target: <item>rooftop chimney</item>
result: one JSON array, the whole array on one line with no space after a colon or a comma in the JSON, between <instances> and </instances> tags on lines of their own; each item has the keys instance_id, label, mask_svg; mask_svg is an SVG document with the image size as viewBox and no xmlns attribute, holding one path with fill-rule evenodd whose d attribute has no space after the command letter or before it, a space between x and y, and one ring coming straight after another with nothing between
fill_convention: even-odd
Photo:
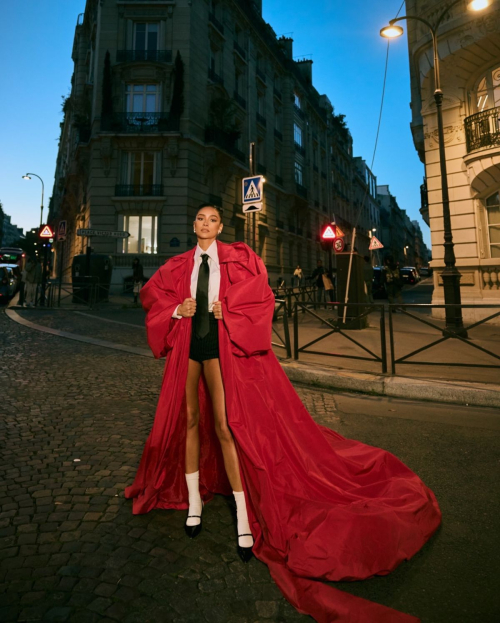
<instances>
[{"instance_id":1,"label":"rooftop chimney","mask_svg":"<svg viewBox=\"0 0 500 623\"><path fill-rule=\"evenodd\" d=\"M297 65L302 75L308 84L312 84L312 71L313 59L303 59L298 61L297 60Z\"/></svg>"},{"instance_id":2,"label":"rooftop chimney","mask_svg":"<svg viewBox=\"0 0 500 623\"><path fill-rule=\"evenodd\" d=\"M278 39L278 42L284 53L287 58L291 60L293 59L293 38L283 36Z\"/></svg>"}]
</instances>

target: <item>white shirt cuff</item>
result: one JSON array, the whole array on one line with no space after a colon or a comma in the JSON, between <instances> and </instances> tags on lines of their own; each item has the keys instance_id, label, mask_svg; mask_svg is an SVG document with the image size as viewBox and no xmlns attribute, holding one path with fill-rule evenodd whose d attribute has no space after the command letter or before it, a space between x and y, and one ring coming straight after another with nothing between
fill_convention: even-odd
<instances>
[{"instance_id":1,"label":"white shirt cuff","mask_svg":"<svg viewBox=\"0 0 500 623\"><path fill-rule=\"evenodd\" d=\"M172 318L180 319L183 317L177 313L180 306L181 305L178 305L175 310L173 314L172 313Z\"/></svg>"}]
</instances>

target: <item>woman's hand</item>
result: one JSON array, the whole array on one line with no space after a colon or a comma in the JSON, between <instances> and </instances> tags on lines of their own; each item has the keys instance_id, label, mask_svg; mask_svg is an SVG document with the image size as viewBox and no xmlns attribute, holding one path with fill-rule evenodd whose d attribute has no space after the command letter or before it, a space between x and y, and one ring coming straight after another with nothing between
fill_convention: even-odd
<instances>
[{"instance_id":1,"label":"woman's hand","mask_svg":"<svg viewBox=\"0 0 500 623\"><path fill-rule=\"evenodd\" d=\"M196 300L192 298L186 298L182 304L177 308L177 313L183 317L191 317L195 315L196 309Z\"/></svg>"},{"instance_id":2,"label":"woman's hand","mask_svg":"<svg viewBox=\"0 0 500 623\"><path fill-rule=\"evenodd\" d=\"M222 302L218 301L215 301L213 305L213 312L216 319L221 320L222 318Z\"/></svg>"}]
</instances>

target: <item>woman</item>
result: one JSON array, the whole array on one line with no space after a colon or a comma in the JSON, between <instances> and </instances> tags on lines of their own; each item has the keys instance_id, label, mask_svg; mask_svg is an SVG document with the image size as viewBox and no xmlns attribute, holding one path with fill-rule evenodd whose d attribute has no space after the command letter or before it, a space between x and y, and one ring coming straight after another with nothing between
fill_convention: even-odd
<instances>
[{"instance_id":1,"label":"woman","mask_svg":"<svg viewBox=\"0 0 500 623\"><path fill-rule=\"evenodd\" d=\"M294 272L295 281L297 286L301 288L303 276L303 272L299 264L297 266Z\"/></svg>"},{"instance_id":2,"label":"woman","mask_svg":"<svg viewBox=\"0 0 500 623\"><path fill-rule=\"evenodd\" d=\"M389 572L419 550L440 524L440 511L434 496L414 473L388 452L345 438L315 423L302 404L271 349L271 325L275 302L262 260L243 243L223 244L215 240L222 229L222 210L205 204L198 210L194 223L198 247L169 260L149 281L140 294L146 310L148 341L156 357L167 356L164 380L154 424L146 444L135 481L124 493L133 500L133 513L145 513L155 508L187 509L186 532L192 538L202 530L203 505L217 493L235 496L237 507L237 548L245 562L253 554L266 564L282 592L297 609L321 622L411 623L418 619L345 593L316 580L362 579Z\"/></svg>"}]
</instances>

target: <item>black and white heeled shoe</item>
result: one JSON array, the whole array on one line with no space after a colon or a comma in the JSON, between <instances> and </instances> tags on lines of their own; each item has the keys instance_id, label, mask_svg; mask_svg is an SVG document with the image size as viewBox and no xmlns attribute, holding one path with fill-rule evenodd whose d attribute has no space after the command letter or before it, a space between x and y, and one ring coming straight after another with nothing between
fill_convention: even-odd
<instances>
[{"instance_id":1,"label":"black and white heeled shoe","mask_svg":"<svg viewBox=\"0 0 500 623\"><path fill-rule=\"evenodd\" d=\"M245 563L249 562L249 561L253 556L253 545L250 547L244 547L240 546L238 542L237 548L237 552L241 560ZM238 535L238 541L240 537L249 536L254 536L251 534L241 534L243 535Z\"/></svg>"},{"instance_id":2,"label":"black and white heeled shoe","mask_svg":"<svg viewBox=\"0 0 500 623\"><path fill-rule=\"evenodd\" d=\"M188 537L192 539L196 537L201 531L202 527L202 516L190 515L188 515L186 519L186 520L190 518L200 518L200 523L196 525L192 526L188 526L187 524L184 525L185 531ZM202 510L204 505L203 500L202 502Z\"/></svg>"}]
</instances>

